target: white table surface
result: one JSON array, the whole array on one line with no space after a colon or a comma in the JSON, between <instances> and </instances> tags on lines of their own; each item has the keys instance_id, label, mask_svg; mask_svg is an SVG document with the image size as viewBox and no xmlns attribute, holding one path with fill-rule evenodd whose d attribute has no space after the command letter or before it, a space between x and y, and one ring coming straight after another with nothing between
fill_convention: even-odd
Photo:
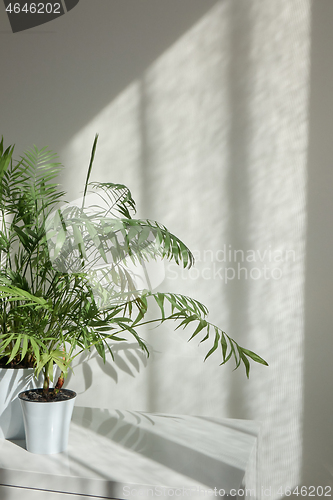
<instances>
[{"instance_id":1,"label":"white table surface","mask_svg":"<svg viewBox=\"0 0 333 500\"><path fill-rule=\"evenodd\" d=\"M188 497L195 499L209 498L208 489L229 490L240 487L252 452L256 445L259 425L252 421L163 414L155 414L131 411L109 410L75 407L73 415L67 452L55 455L34 455L26 451L24 441L0 440L0 484L4 487L26 488L77 495L83 495L95 497L137 500L141 498L165 498L169 496ZM22 499L25 493L21 490Z\"/></svg>"}]
</instances>

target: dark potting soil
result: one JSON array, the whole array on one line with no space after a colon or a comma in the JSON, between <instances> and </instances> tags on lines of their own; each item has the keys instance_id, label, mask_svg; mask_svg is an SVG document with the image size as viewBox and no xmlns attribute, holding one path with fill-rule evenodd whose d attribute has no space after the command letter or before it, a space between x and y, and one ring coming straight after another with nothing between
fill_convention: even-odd
<instances>
[{"instance_id":1,"label":"dark potting soil","mask_svg":"<svg viewBox=\"0 0 333 500\"><path fill-rule=\"evenodd\" d=\"M49 393L47 397L43 394L43 389L34 389L23 392L19 394L19 398L26 401L41 402L52 402L63 401L74 398L77 394L75 392L67 389L62 389L56 394L54 393L54 389L49 389Z\"/></svg>"}]
</instances>

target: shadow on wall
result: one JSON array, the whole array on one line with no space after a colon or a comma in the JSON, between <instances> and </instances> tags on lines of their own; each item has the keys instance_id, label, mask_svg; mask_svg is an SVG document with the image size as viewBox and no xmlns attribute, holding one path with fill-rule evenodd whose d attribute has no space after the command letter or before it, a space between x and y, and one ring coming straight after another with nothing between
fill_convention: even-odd
<instances>
[{"instance_id":1,"label":"shadow on wall","mask_svg":"<svg viewBox=\"0 0 333 500\"><path fill-rule=\"evenodd\" d=\"M77 370L78 368L82 370L82 378L83 386L81 391L84 392L91 388L93 384L93 372L90 365L92 360L94 360L101 371L116 383L118 382L119 377L117 372L121 371L130 376L134 377L142 371L147 365L147 357L136 343L125 342L119 342L116 346L112 346L112 351L115 359L111 359L111 357L104 363L101 357L96 353L90 355L87 353L82 353L73 371ZM66 380L66 386L70 388L73 375L71 371Z\"/></svg>"},{"instance_id":2,"label":"shadow on wall","mask_svg":"<svg viewBox=\"0 0 333 500\"><path fill-rule=\"evenodd\" d=\"M151 0L136 2L125 0L118 2L108 0L82 1L71 11L46 25L12 35L7 15L0 15L0 52L2 63L6 69L1 78L2 95L7 97L2 101L2 129L8 143L15 143L24 150L36 143L40 148L49 145L53 151L60 151L74 131L80 130L83 124L87 123L137 77L162 53L216 3L216 0L171 0L167 2Z\"/></svg>"},{"instance_id":3,"label":"shadow on wall","mask_svg":"<svg viewBox=\"0 0 333 500\"><path fill-rule=\"evenodd\" d=\"M86 165L92 139L97 131L101 134L97 153L95 175L98 179L125 183L131 188L140 208L140 215L159 220L184 239L196 256L197 268L185 272L168 263L163 289L185 293L205 302L210 309L212 319L243 344L260 353L271 364L263 376L262 367L253 367L251 381L246 381L243 373L217 372L218 357L203 365L201 348L188 360L188 345L181 333L174 334L163 325L155 332L147 334L152 345L158 341L161 353L148 363L142 386L129 375L121 383L130 402L140 386L142 404L147 410L253 418L263 422L260 447L258 485L272 488L276 499L279 487L298 483L300 476L302 445L303 338L304 326L304 272L306 225L306 180L310 28L310 1L262 3L256 0L247 3L230 1L219 2L192 28L182 36L73 137L62 152L62 160L72 168L67 173L66 181L75 189L82 165Z\"/></svg>"},{"instance_id":4,"label":"shadow on wall","mask_svg":"<svg viewBox=\"0 0 333 500\"><path fill-rule=\"evenodd\" d=\"M333 103L332 99L333 69L331 54L333 39L332 21L333 17L333 3L325 0L321 2L312 2L312 21L310 99L309 115L308 192L308 219L306 249L305 326L304 375L304 434L303 472L301 484L307 486L307 491L318 498L322 496L331 496L333 487L332 389L333 369L332 359L333 343L332 329L333 317L332 299L333 291L333 274L332 259L333 229L332 225L333 199L332 195L333 177L332 161L333 153L332 131L333 127Z\"/></svg>"}]
</instances>

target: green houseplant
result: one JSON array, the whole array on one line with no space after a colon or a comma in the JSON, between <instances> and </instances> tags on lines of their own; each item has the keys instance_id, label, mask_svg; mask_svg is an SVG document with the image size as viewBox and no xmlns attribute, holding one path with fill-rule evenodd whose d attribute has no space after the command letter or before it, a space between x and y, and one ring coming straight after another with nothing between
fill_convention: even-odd
<instances>
[{"instance_id":1,"label":"green houseplant","mask_svg":"<svg viewBox=\"0 0 333 500\"><path fill-rule=\"evenodd\" d=\"M35 147L24 154L18 162L13 160L14 146L4 149L3 139L0 144L0 205L1 219L0 242L0 361L7 366L32 366L36 375L43 374L42 396L48 401L55 400L63 390L62 386L73 361L81 352L95 349L104 360L107 353L113 356L112 347L116 342L134 339L148 356L148 347L139 334L139 328L147 323L177 321L177 328L192 327L190 339L198 338L210 344L205 359L221 348L221 365L233 358L237 367L243 364L249 376L250 360L267 365L260 356L240 346L218 327L207 321L207 307L195 300L178 294L154 292L148 289L137 290L131 267L138 265L145 269L145 262L152 258L172 259L178 264L188 268L194 263L193 257L186 245L162 225L152 220L134 219L135 203L129 190L124 185L108 183L91 183L90 178L97 142L97 135L93 147L82 199L80 205L66 204L63 191L59 190L57 179L62 167L56 160L56 156L46 149L39 150ZM153 318L146 316L153 301L159 306L160 316ZM88 192L93 192L101 202L87 206ZM61 372L51 390L55 365Z\"/></svg>"}]
</instances>

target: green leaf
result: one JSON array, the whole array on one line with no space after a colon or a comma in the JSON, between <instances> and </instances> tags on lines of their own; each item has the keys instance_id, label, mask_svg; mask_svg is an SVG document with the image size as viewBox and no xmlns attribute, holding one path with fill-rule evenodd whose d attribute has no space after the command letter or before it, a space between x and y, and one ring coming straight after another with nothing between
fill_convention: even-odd
<instances>
[{"instance_id":1,"label":"green leaf","mask_svg":"<svg viewBox=\"0 0 333 500\"><path fill-rule=\"evenodd\" d=\"M14 347L11 352L11 354L9 358L8 363L12 361L14 359L18 352L21 345L21 335L18 335L18 337L15 343Z\"/></svg>"},{"instance_id":2,"label":"green leaf","mask_svg":"<svg viewBox=\"0 0 333 500\"><path fill-rule=\"evenodd\" d=\"M190 338L189 341L193 339L197 334L207 326L207 322L204 320L200 320L200 321L196 329Z\"/></svg>"},{"instance_id":3,"label":"green leaf","mask_svg":"<svg viewBox=\"0 0 333 500\"><path fill-rule=\"evenodd\" d=\"M95 137L92 149L90 161L88 169L87 174L84 191L82 203L82 209L83 209L88 186L89 179L91 174L93 163L95 155L98 138L98 134L96 134Z\"/></svg>"},{"instance_id":4,"label":"green leaf","mask_svg":"<svg viewBox=\"0 0 333 500\"><path fill-rule=\"evenodd\" d=\"M7 170L11 160L14 149L14 146L7 148L5 152L3 154L3 137L0 144L0 155L1 153L0 160L0 182Z\"/></svg>"},{"instance_id":5,"label":"green leaf","mask_svg":"<svg viewBox=\"0 0 333 500\"><path fill-rule=\"evenodd\" d=\"M33 350L34 355L36 359L37 365L40 363L40 348L37 343L35 339L31 337L30 340L31 345Z\"/></svg>"},{"instance_id":6,"label":"green leaf","mask_svg":"<svg viewBox=\"0 0 333 500\"><path fill-rule=\"evenodd\" d=\"M101 341L97 343L96 342L95 347L97 352L103 360L104 364L106 361L105 353L105 349L104 345L102 341Z\"/></svg>"},{"instance_id":7,"label":"green leaf","mask_svg":"<svg viewBox=\"0 0 333 500\"><path fill-rule=\"evenodd\" d=\"M246 371L246 375L248 379L249 378L250 366L250 364L248 360L245 355L244 355L242 351L239 351L240 355L241 358L245 366Z\"/></svg>"},{"instance_id":8,"label":"green leaf","mask_svg":"<svg viewBox=\"0 0 333 500\"><path fill-rule=\"evenodd\" d=\"M183 262L183 267L186 268L189 263L189 267L191 267L191 261L188 249L185 246L182 242L180 242L180 246L181 254Z\"/></svg>"},{"instance_id":9,"label":"green leaf","mask_svg":"<svg viewBox=\"0 0 333 500\"><path fill-rule=\"evenodd\" d=\"M30 302L28 305L36 304L48 308L48 303L44 298L33 295L28 292L27 291L14 286L6 286L0 285L0 296L10 301L25 300L29 300Z\"/></svg>"},{"instance_id":10,"label":"green leaf","mask_svg":"<svg viewBox=\"0 0 333 500\"><path fill-rule=\"evenodd\" d=\"M62 362L62 361L57 358L55 358L54 361L60 369L64 374L66 376L68 372L68 368L67 365Z\"/></svg>"},{"instance_id":11,"label":"green leaf","mask_svg":"<svg viewBox=\"0 0 333 500\"><path fill-rule=\"evenodd\" d=\"M162 319L166 318L165 317L164 304L165 295L161 293L158 293L154 295L155 300L157 303L161 311Z\"/></svg>"},{"instance_id":12,"label":"green leaf","mask_svg":"<svg viewBox=\"0 0 333 500\"><path fill-rule=\"evenodd\" d=\"M262 364L266 366L269 366L267 362L265 360L255 353L247 349L243 348L242 349L243 353L247 356L249 357L256 362Z\"/></svg>"},{"instance_id":13,"label":"green leaf","mask_svg":"<svg viewBox=\"0 0 333 500\"><path fill-rule=\"evenodd\" d=\"M228 345L227 344L224 332L221 332L221 343L223 359L225 362L226 358L227 350ZM230 355L231 357L231 354Z\"/></svg>"},{"instance_id":14,"label":"green leaf","mask_svg":"<svg viewBox=\"0 0 333 500\"><path fill-rule=\"evenodd\" d=\"M21 228L20 228L14 224L12 224L12 227L18 236L25 249L29 250L28 249L30 248L31 242L28 236L23 232Z\"/></svg>"},{"instance_id":15,"label":"green leaf","mask_svg":"<svg viewBox=\"0 0 333 500\"><path fill-rule=\"evenodd\" d=\"M165 227L166 232L164 242L164 253L168 256L169 256L171 240L170 234Z\"/></svg>"},{"instance_id":16,"label":"green leaf","mask_svg":"<svg viewBox=\"0 0 333 500\"><path fill-rule=\"evenodd\" d=\"M27 352L28 346L28 337L27 335L23 335L22 351L21 354L21 361L23 360Z\"/></svg>"},{"instance_id":17,"label":"green leaf","mask_svg":"<svg viewBox=\"0 0 333 500\"><path fill-rule=\"evenodd\" d=\"M86 255L85 246L82 235L81 231L78 226L74 223L72 224L74 240L77 246L82 257L86 259Z\"/></svg>"},{"instance_id":18,"label":"green leaf","mask_svg":"<svg viewBox=\"0 0 333 500\"><path fill-rule=\"evenodd\" d=\"M209 335L210 325L208 322L207 325L206 332L207 330L206 336L199 342L201 343L209 339L210 333Z\"/></svg>"},{"instance_id":19,"label":"green leaf","mask_svg":"<svg viewBox=\"0 0 333 500\"><path fill-rule=\"evenodd\" d=\"M56 258L59 254L66 240L66 233L62 228L58 228L58 230L55 247L54 250L54 258Z\"/></svg>"},{"instance_id":20,"label":"green leaf","mask_svg":"<svg viewBox=\"0 0 333 500\"><path fill-rule=\"evenodd\" d=\"M214 352L215 352L218 346L219 341L220 339L220 335L217 327L215 327L215 338L213 347L212 347L206 355L204 359L204 361Z\"/></svg>"}]
</instances>

